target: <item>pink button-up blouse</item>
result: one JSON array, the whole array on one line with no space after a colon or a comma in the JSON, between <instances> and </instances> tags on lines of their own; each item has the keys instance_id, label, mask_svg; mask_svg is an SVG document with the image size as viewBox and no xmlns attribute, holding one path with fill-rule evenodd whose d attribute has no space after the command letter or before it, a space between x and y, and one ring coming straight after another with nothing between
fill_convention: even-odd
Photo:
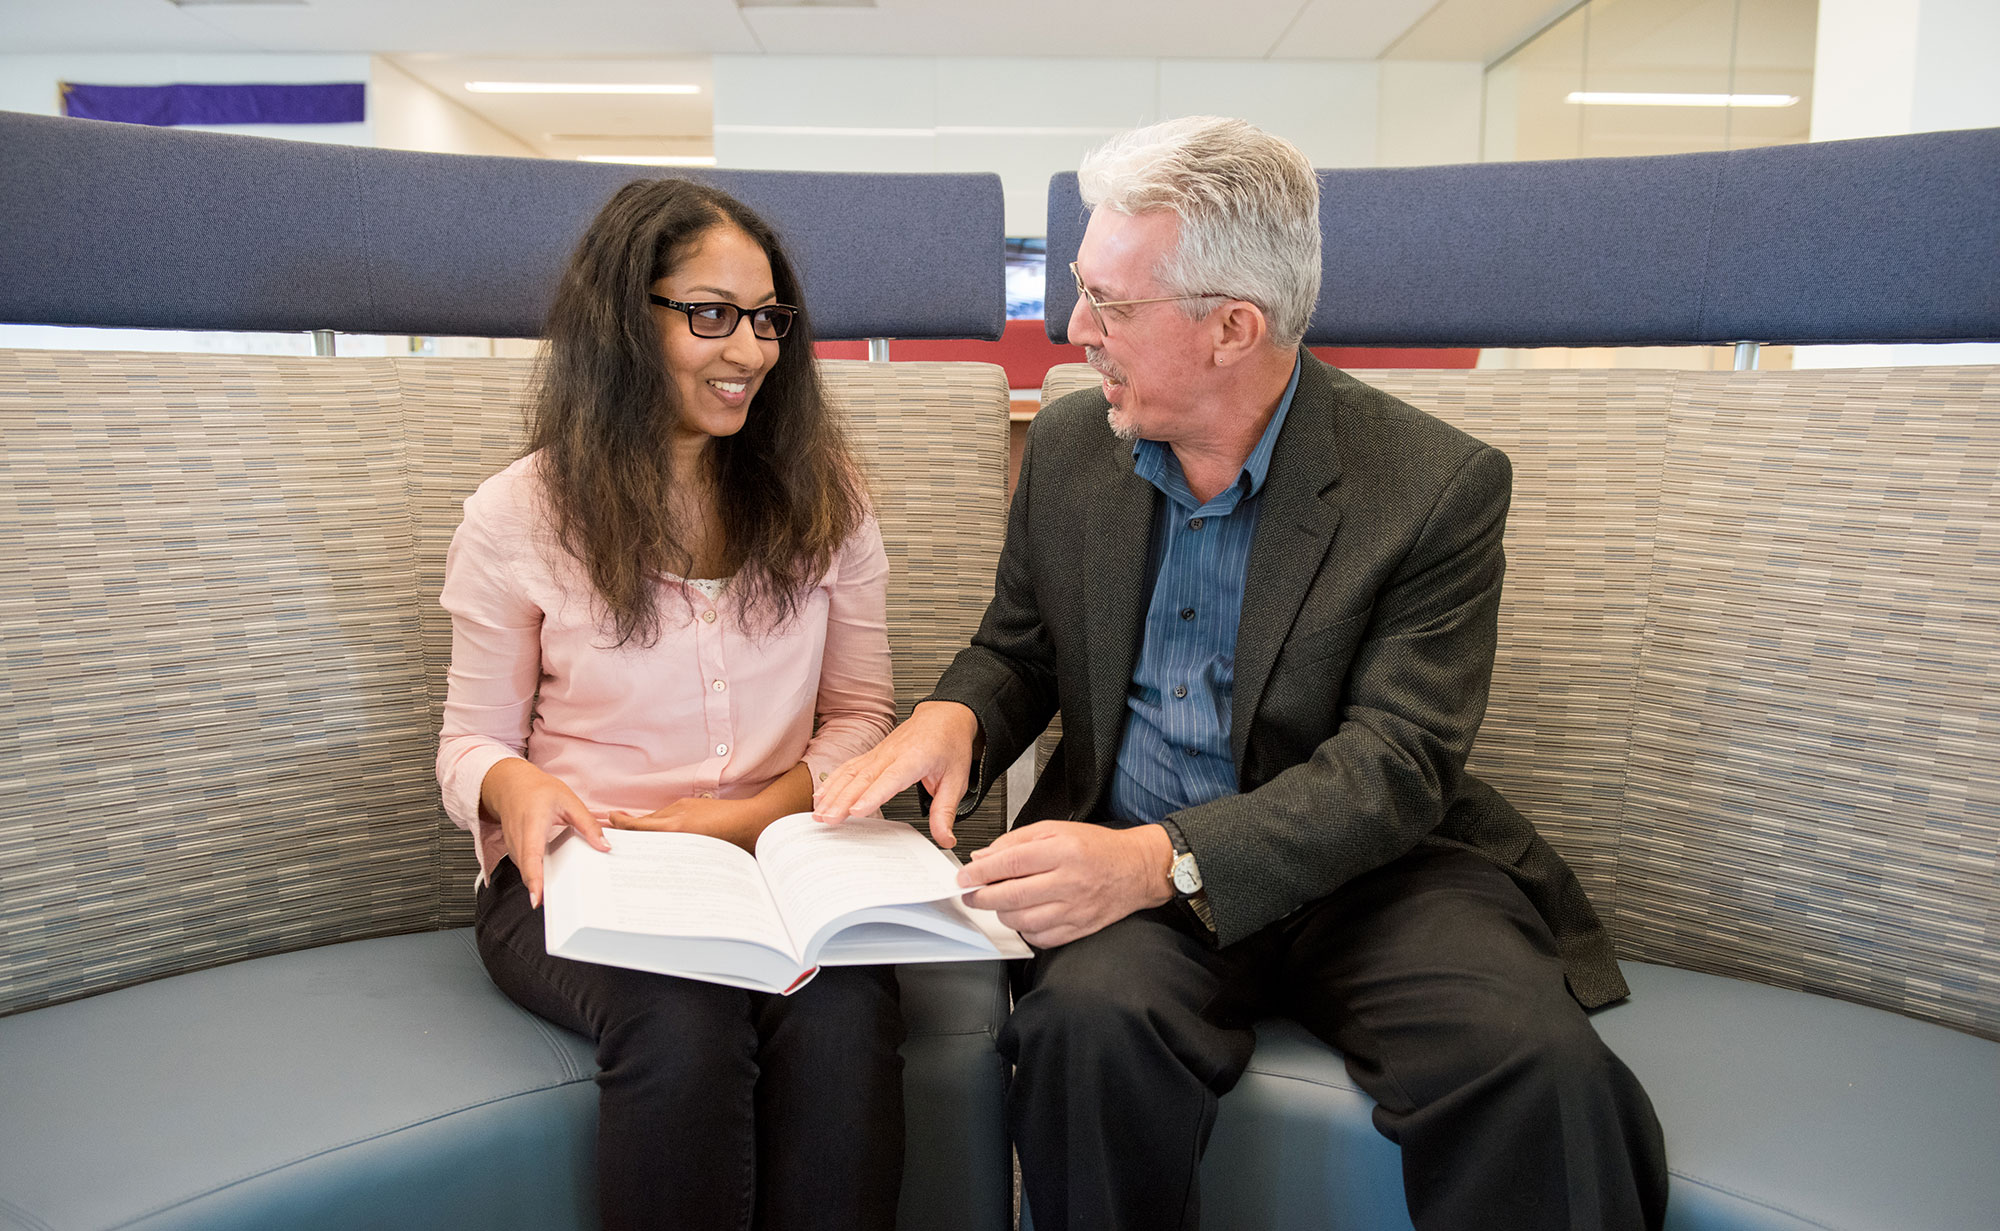
<instances>
[{"instance_id":1,"label":"pink button-up blouse","mask_svg":"<svg viewBox=\"0 0 2000 1231\"><path fill-rule=\"evenodd\" d=\"M746 633L727 588L717 602L675 578L660 580L662 626L656 643L613 648L598 620L600 605L579 562L555 545L532 455L487 480L464 504L465 516L450 545L441 602L452 618L453 641L437 766L445 810L455 823L473 833L483 875L507 852L500 825L479 810L481 780L494 763L518 755L565 782L600 820L613 811L644 814L686 796L747 797L804 761L816 784L837 765L879 743L893 723L893 688L886 632L887 562L878 526L871 518L852 536L802 603L795 621L772 633Z\"/></svg>"}]
</instances>

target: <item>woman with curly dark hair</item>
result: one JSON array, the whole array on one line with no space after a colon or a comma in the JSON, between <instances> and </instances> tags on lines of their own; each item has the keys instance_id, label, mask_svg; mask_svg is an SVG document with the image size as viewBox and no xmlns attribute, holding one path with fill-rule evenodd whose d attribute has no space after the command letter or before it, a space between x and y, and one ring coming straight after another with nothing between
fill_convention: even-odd
<instances>
[{"instance_id":1,"label":"woman with curly dark hair","mask_svg":"<svg viewBox=\"0 0 2000 1231\"><path fill-rule=\"evenodd\" d=\"M565 829L602 848L601 826L700 832L749 847L774 818L809 809L815 780L884 737L894 716L885 616L887 561L856 464L820 387L798 281L771 227L726 193L685 180L627 184L600 212L575 250L550 312L546 353L526 455L477 489L453 540L441 602L453 616L453 651L437 770L447 812L473 834L482 869L475 934L491 977L518 1004L597 1041L599 1199L606 1227L892 1227L902 1167L901 1020L892 968L830 967L789 997L548 956L540 902L544 846Z\"/></svg>"}]
</instances>

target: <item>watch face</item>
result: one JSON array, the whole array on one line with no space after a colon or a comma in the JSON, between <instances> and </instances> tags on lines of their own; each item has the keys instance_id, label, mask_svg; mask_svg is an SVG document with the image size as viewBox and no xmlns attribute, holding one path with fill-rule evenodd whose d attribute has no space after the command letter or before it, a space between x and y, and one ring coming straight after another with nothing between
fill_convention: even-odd
<instances>
[{"instance_id":1,"label":"watch face","mask_svg":"<svg viewBox=\"0 0 2000 1231\"><path fill-rule=\"evenodd\" d=\"M1199 892L1204 885L1193 854L1185 854L1176 859L1172 867L1172 881L1177 891L1183 894L1193 894Z\"/></svg>"}]
</instances>

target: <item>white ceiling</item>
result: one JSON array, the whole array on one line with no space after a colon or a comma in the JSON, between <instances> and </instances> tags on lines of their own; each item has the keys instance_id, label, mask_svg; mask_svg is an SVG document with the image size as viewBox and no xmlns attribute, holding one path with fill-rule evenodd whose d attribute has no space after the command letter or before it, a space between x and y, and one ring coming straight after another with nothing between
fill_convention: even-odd
<instances>
[{"instance_id":1,"label":"white ceiling","mask_svg":"<svg viewBox=\"0 0 2000 1231\"><path fill-rule=\"evenodd\" d=\"M1062 0L876 0L864 7L739 7L736 0L302 0L0 0L0 55L15 53L361 53L381 55L458 105L542 154L704 154L712 150L712 55L1084 56L1189 59L1403 59L1492 60L1574 4L1576 0ZM472 94L463 87L468 80L692 82L703 90L689 97L535 96Z\"/></svg>"}]
</instances>

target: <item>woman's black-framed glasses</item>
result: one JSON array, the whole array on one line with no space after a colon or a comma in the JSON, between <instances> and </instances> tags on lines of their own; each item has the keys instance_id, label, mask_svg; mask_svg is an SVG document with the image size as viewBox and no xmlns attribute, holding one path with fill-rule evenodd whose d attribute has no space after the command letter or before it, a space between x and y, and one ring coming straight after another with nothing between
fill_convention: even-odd
<instances>
[{"instance_id":1,"label":"woman's black-framed glasses","mask_svg":"<svg viewBox=\"0 0 2000 1231\"><path fill-rule=\"evenodd\" d=\"M686 315L690 330L696 337L723 338L734 334L742 317L750 317L753 336L764 340L780 340L788 334L799 310L795 306L770 304L746 310L728 302L684 302L649 293L648 299L654 304L679 311Z\"/></svg>"}]
</instances>

